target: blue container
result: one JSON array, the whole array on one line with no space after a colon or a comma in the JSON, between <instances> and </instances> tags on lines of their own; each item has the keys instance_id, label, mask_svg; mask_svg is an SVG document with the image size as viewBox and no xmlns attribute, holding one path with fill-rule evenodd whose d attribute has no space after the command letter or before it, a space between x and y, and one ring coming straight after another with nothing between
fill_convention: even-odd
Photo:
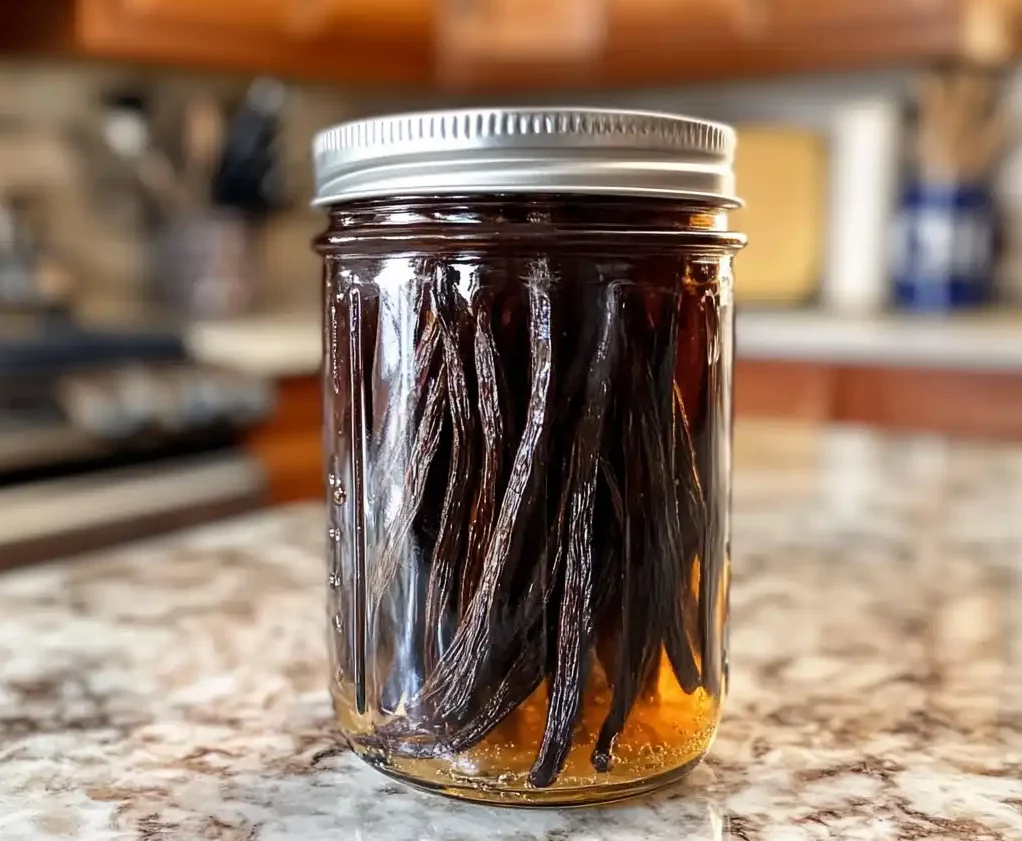
<instances>
[{"instance_id":1,"label":"blue container","mask_svg":"<svg viewBox=\"0 0 1022 841\"><path fill-rule=\"evenodd\" d=\"M906 187L895 222L892 262L893 302L899 308L917 311L948 311L980 306L990 301L993 285L995 220L991 198L986 186L915 182Z\"/></svg>"}]
</instances>

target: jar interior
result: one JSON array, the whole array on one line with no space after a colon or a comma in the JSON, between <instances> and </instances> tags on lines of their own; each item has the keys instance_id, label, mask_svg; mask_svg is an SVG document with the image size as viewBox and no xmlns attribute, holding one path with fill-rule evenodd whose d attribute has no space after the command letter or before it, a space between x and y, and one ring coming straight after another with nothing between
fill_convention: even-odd
<instances>
[{"instance_id":1,"label":"jar interior","mask_svg":"<svg viewBox=\"0 0 1022 841\"><path fill-rule=\"evenodd\" d=\"M429 787L478 799L578 802L597 790L629 793L689 768L710 747L725 692L730 448L731 257L740 240L727 232L721 208L644 200L491 197L437 202L369 202L332 211L330 230L317 243L325 258L325 431L330 503L330 586L332 693L340 727L360 755L385 770Z\"/></svg>"}]
</instances>

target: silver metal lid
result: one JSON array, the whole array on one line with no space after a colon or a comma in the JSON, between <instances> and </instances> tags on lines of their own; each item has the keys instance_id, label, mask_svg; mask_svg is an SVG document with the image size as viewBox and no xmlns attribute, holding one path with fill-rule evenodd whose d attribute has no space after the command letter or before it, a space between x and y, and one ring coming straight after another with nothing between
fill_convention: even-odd
<instances>
[{"instance_id":1,"label":"silver metal lid","mask_svg":"<svg viewBox=\"0 0 1022 841\"><path fill-rule=\"evenodd\" d=\"M371 118L345 123L319 133L312 144L317 191L313 205L330 205L357 199L391 196L552 192L706 199L735 206L733 163L736 141L734 129L723 124L674 115L639 111L569 108L502 109L489 108L415 113Z\"/></svg>"}]
</instances>

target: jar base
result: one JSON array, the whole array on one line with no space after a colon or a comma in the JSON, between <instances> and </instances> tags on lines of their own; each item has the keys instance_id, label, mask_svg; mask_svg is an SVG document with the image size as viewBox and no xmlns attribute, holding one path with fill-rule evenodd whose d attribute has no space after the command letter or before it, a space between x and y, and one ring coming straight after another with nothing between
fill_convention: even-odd
<instances>
[{"instance_id":1,"label":"jar base","mask_svg":"<svg viewBox=\"0 0 1022 841\"><path fill-rule=\"evenodd\" d=\"M616 783L598 784L566 788L539 789L535 788L517 789L500 786L479 780L442 782L411 775L356 749L355 753L366 764L388 777L417 790L465 802L513 808L579 808L614 803L643 796L680 781L702 762L707 753L703 752L681 766L645 779Z\"/></svg>"}]
</instances>

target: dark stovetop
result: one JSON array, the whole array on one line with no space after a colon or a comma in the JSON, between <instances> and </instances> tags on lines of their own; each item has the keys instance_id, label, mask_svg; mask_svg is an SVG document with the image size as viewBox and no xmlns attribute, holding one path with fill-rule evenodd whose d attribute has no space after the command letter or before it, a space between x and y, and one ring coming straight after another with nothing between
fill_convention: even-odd
<instances>
[{"instance_id":1,"label":"dark stovetop","mask_svg":"<svg viewBox=\"0 0 1022 841\"><path fill-rule=\"evenodd\" d=\"M231 448L238 443L242 428L257 418L263 397L261 385L241 380L239 375L209 370L191 361L181 336L171 331L85 328L59 315L30 313L20 321L8 310L0 310L0 348L0 487L83 473L115 469Z\"/></svg>"},{"instance_id":2,"label":"dark stovetop","mask_svg":"<svg viewBox=\"0 0 1022 841\"><path fill-rule=\"evenodd\" d=\"M182 337L176 333L164 331L103 330L80 327L69 322L47 324L19 335L5 337L0 332L0 378L46 375L90 368L109 367L131 363L165 363L186 361L187 354Z\"/></svg>"}]
</instances>

